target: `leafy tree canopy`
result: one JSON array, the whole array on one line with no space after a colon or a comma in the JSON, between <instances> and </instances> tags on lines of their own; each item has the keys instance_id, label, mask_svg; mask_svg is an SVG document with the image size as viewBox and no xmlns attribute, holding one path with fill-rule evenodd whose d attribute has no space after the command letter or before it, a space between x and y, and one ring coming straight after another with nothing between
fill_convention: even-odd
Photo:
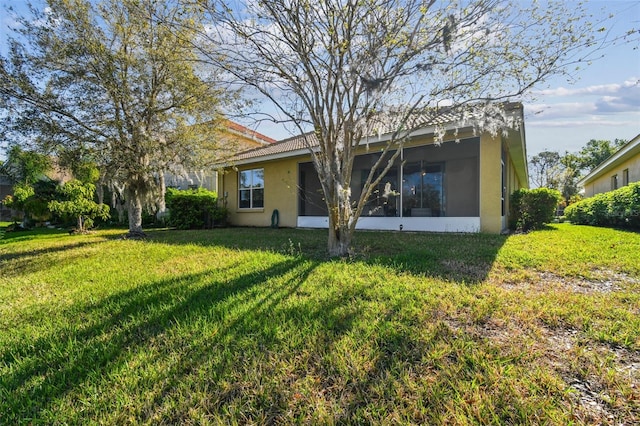
<instances>
[{"instance_id":1,"label":"leafy tree canopy","mask_svg":"<svg viewBox=\"0 0 640 426\"><path fill-rule=\"evenodd\" d=\"M9 39L10 50L7 58L0 58L0 96L2 104L13 112L3 118L8 137L36 144L43 151L72 155L76 151L95 162L102 174L123 190L129 212L129 231L131 236L142 235L142 212L144 207L152 208L161 197L159 176L174 167L189 167L218 152L215 138L211 137L223 102L229 97L220 88L215 70L198 67L193 41L204 29L201 10L196 2L145 0L47 0L41 8L31 7L29 15L21 17L17 33Z\"/></svg>"},{"instance_id":2,"label":"leafy tree canopy","mask_svg":"<svg viewBox=\"0 0 640 426\"><path fill-rule=\"evenodd\" d=\"M0 165L0 172L8 176L13 182L18 183L32 184L45 176L46 172L50 171L52 166L51 159L47 156L35 151L25 150L17 145L13 145L8 151L7 159Z\"/></svg>"},{"instance_id":3,"label":"leafy tree canopy","mask_svg":"<svg viewBox=\"0 0 640 426\"><path fill-rule=\"evenodd\" d=\"M580 151L578 154L580 168L588 172L594 169L612 155L628 141L623 139L615 139L614 141L604 140L599 140L591 139Z\"/></svg>"},{"instance_id":4,"label":"leafy tree canopy","mask_svg":"<svg viewBox=\"0 0 640 426\"><path fill-rule=\"evenodd\" d=\"M105 220L109 218L109 207L104 204L99 204L94 201L95 189L95 185L88 183L84 183L79 180L74 179L57 188L60 195L60 200L54 200L48 203L48 208L55 213L72 217L76 219L77 223L77 232L84 232L93 225L93 220L98 217Z\"/></svg>"},{"instance_id":5,"label":"leafy tree canopy","mask_svg":"<svg viewBox=\"0 0 640 426\"><path fill-rule=\"evenodd\" d=\"M569 202L571 198L577 195L579 190L577 183L580 178L594 169L628 142L623 139L616 139L612 141L591 139L578 153L565 152L563 155L558 152L546 150L534 155L529 162L529 168L531 183L533 187L544 187L559 190L565 200Z\"/></svg>"}]
</instances>

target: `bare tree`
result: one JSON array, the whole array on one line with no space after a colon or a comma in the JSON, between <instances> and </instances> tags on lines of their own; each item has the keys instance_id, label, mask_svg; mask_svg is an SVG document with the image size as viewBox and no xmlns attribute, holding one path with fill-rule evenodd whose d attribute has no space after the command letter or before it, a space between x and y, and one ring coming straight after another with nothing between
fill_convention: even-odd
<instances>
[{"instance_id":1,"label":"bare tree","mask_svg":"<svg viewBox=\"0 0 640 426\"><path fill-rule=\"evenodd\" d=\"M95 161L103 174L102 182L121 189L127 204L130 236L142 236L142 212L145 207L152 208L162 200L162 175L173 167L191 167L217 150L213 135L220 106L227 95L218 88L215 73L196 68L196 57L191 40L202 25L202 10L196 6L153 0L108 0L101 2L82 0L47 0L46 7L21 18L17 33L10 41L10 51L7 58L0 58L0 99L11 113L4 115L4 130L19 143L31 143L46 151L79 152Z\"/></svg>"},{"instance_id":2,"label":"bare tree","mask_svg":"<svg viewBox=\"0 0 640 426\"><path fill-rule=\"evenodd\" d=\"M562 163L562 158L558 152L554 151L543 151L532 157L529 163L531 184L536 187L545 187L553 189L560 189L560 183L564 171L564 167Z\"/></svg>"},{"instance_id":3,"label":"bare tree","mask_svg":"<svg viewBox=\"0 0 640 426\"><path fill-rule=\"evenodd\" d=\"M211 43L202 49L208 59L221 66L239 83L251 86L274 104L283 120L302 133L311 130L319 142L319 150L311 152L313 163L319 175L329 215L328 249L331 255L344 256L349 253L356 223L372 190L393 164L403 144L423 121L416 118L436 113L438 105L447 105L449 113L456 117L459 126L472 124L478 129L496 133L513 124L499 102L521 96L551 75L567 73L567 65L582 63L598 49L597 33L585 19L581 6L560 1L553 4L522 6L520 1L483 0L451 1L423 0L258 0L225 3L201 1L211 15L211 26L203 38ZM353 161L367 134L386 133L392 134L365 182L360 197L353 201L350 190ZM435 136L441 140L445 131L440 128Z\"/></svg>"}]
</instances>

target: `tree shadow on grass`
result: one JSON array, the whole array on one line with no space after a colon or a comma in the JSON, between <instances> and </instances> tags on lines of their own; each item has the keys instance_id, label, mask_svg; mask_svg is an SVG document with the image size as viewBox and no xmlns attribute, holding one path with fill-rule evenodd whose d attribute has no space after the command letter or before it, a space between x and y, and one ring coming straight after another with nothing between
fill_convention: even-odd
<instances>
[{"instance_id":1,"label":"tree shadow on grass","mask_svg":"<svg viewBox=\"0 0 640 426\"><path fill-rule=\"evenodd\" d=\"M84 302L55 314L61 320L43 324L44 335L30 342L13 335L0 351L0 411L6 424L59 422L64 423L106 422L121 423L194 423L199 418L222 423L351 423L385 421L398 414L409 422L427 422L445 406L456 404L466 382L486 378L481 366L466 366L478 345L470 344L451 349L462 338L431 314L438 309L437 301L409 306L415 293L396 297L395 291L383 292L384 280L371 284L356 280L343 282L322 272L320 277L309 278L323 263L300 256L288 256L248 272L240 263L153 282L94 302ZM458 251L461 259L488 262L498 251L505 238L425 235L393 239L381 233L370 237L373 244L382 237L387 252L353 260L423 275L435 269L435 276L455 277L441 262L452 260ZM513 406L518 400L500 389L497 396ZM466 368L467 376L456 377L449 374ZM433 354L434 361L425 361L425 354Z\"/></svg>"},{"instance_id":2,"label":"tree shadow on grass","mask_svg":"<svg viewBox=\"0 0 640 426\"><path fill-rule=\"evenodd\" d=\"M82 241L77 240L70 241L66 244L24 251L0 254L0 265L2 265L2 275L6 277L13 277L52 268L61 264L71 262L73 259L81 257L80 253L73 255L69 254L71 250L94 246L102 242L100 241Z\"/></svg>"},{"instance_id":3,"label":"tree shadow on grass","mask_svg":"<svg viewBox=\"0 0 640 426\"><path fill-rule=\"evenodd\" d=\"M360 231L355 234L353 257L346 261L359 262L389 268L398 273L407 273L468 284L480 283L486 278L500 249L509 237L503 235L373 231ZM316 261L327 261L327 230L252 228L237 227L208 230L179 231L164 229L148 229L149 241L168 244L195 244L205 246L218 246L236 250L254 250L275 252ZM31 261L41 253L46 254L96 243L80 242L76 241L57 248L3 255L8 259L21 258L21 272L37 271L39 267ZM31 239L41 235L35 231L17 238ZM121 240L121 235L100 235L106 240ZM44 230L54 235L60 231ZM551 226L548 230L557 230Z\"/></svg>"},{"instance_id":4,"label":"tree shadow on grass","mask_svg":"<svg viewBox=\"0 0 640 426\"><path fill-rule=\"evenodd\" d=\"M398 273L407 273L466 284L476 284L486 279L499 251L508 238L504 235L409 232L375 231L359 231L355 233L354 246L354 255L346 261L359 262L389 268ZM150 240L170 244L196 244L226 247L231 249L250 250L264 250L299 256L316 261L327 261L327 230L248 228L227 228L201 231L177 231L167 230L150 232Z\"/></svg>"},{"instance_id":5,"label":"tree shadow on grass","mask_svg":"<svg viewBox=\"0 0 640 426\"><path fill-rule=\"evenodd\" d=\"M0 240L3 243L14 243L16 242L32 240L36 238L54 238L61 235L68 235L68 231L58 229L42 228L35 228L37 229L14 231L6 231Z\"/></svg>"},{"instance_id":6,"label":"tree shadow on grass","mask_svg":"<svg viewBox=\"0 0 640 426\"><path fill-rule=\"evenodd\" d=\"M0 379L0 409L3 413L3 422L13 424L43 421L43 414L54 410L60 398L88 381L108 377L116 368L120 368L133 354L155 349L155 345L168 331L201 317L218 319L224 327L212 340L219 342L227 341L226 336L246 335L252 333L246 326L260 320L256 316L266 312L297 289L315 267L294 258L230 280L222 279L211 281L207 272L185 275L153 283L103 299L97 304L91 303L70 308L69 312L59 316L71 318L70 322L33 341L15 340L1 351L0 362L7 367ZM281 277L292 273L296 278L288 281L284 287L257 296L251 293L254 287L263 286L266 279ZM224 317L238 309L242 311L235 319L225 322ZM176 376L169 381L179 380L181 372L175 371ZM108 395L109 389L102 389ZM168 347L169 353L175 349Z\"/></svg>"}]
</instances>

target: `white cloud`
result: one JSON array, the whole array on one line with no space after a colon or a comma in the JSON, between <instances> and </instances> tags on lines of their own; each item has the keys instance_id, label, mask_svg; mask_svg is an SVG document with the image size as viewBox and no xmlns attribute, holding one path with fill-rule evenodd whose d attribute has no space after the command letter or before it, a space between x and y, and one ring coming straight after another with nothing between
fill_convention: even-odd
<instances>
[{"instance_id":1,"label":"white cloud","mask_svg":"<svg viewBox=\"0 0 640 426\"><path fill-rule=\"evenodd\" d=\"M550 89L540 90L532 92L533 96L556 97L579 96L588 96L597 95L601 96L618 94L630 89L632 90L640 87L640 79L634 77L628 79L622 83L615 83L594 85L578 88L569 88L561 87Z\"/></svg>"},{"instance_id":2,"label":"white cloud","mask_svg":"<svg viewBox=\"0 0 640 426\"><path fill-rule=\"evenodd\" d=\"M604 127L638 126L638 120L633 121L607 120L533 120L526 121L526 126L529 127L563 128L597 126Z\"/></svg>"},{"instance_id":3,"label":"white cloud","mask_svg":"<svg viewBox=\"0 0 640 426\"><path fill-rule=\"evenodd\" d=\"M591 114L597 111L594 103L582 102L566 102L564 103L546 103L525 105L525 113L532 118L541 119L555 119L561 117L570 117L578 115Z\"/></svg>"},{"instance_id":4,"label":"white cloud","mask_svg":"<svg viewBox=\"0 0 640 426\"><path fill-rule=\"evenodd\" d=\"M621 83L603 84L571 89L562 87L535 92L537 96L544 99L544 102L526 105L525 110L529 124L538 126L545 125L552 127L566 127L588 123L592 124L597 123L601 125L614 125L628 118L628 114L640 114L640 79L632 78ZM625 113L625 118L619 115Z\"/></svg>"}]
</instances>

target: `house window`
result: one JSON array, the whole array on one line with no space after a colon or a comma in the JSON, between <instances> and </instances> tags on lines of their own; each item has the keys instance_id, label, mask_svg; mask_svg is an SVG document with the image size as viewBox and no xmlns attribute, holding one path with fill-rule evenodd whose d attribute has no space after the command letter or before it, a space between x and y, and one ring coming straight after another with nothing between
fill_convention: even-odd
<instances>
[{"instance_id":1,"label":"house window","mask_svg":"<svg viewBox=\"0 0 640 426\"><path fill-rule=\"evenodd\" d=\"M478 217L480 200L479 183L479 138L468 138L457 143L451 142L444 143L440 146L428 145L405 148L388 172L371 193L363 207L362 215L368 217ZM298 215L303 216L324 216L328 214L321 184L312 162L299 163L299 200ZM370 153L357 156L354 160L350 189L352 202L358 200L362 194L363 185L373 167L379 158L380 153ZM509 170L505 166L505 174ZM384 162L381 167L388 163Z\"/></svg>"},{"instance_id":2,"label":"house window","mask_svg":"<svg viewBox=\"0 0 640 426\"><path fill-rule=\"evenodd\" d=\"M615 190L618 189L618 178L617 174L611 177L611 190Z\"/></svg>"},{"instance_id":3,"label":"house window","mask_svg":"<svg viewBox=\"0 0 640 426\"><path fill-rule=\"evenodd\" d=\"M260 168L261 169L256 169L241 171L239 173L239 208L243 209L260 208L264 208L264 169Z\"/></svg>"},{"instance_id":4,"label":"house window","mask_svg":"<svg viewBox=\"0 0 640 426\"><path fill-rule=\"evenodd\" d=\"M400 193L398 190L398 175L399 171L397 166L393 166L372 191L365 203L362 212L363 216L378 216L395 217L400 216ZM380 154L366 154L360 156L354 161L351 188L351 195L354 200L359 198L373 166L380 159ZM380 170L378 169L375 174L379 176Z\"/></svg>"},{"instance_id":5,"label":"house window","mask_svg":"<svg viewBox=\"0 0 640 426\"><path fill-rule=\"evenodd\" d=\"M407 217L422 216L445 216L444 207L444 191L443 184L444 176L442 163L427 163L423 161L414 163L407 163L404 169L403 184L403 216Z\"/></svg>"},{"instance_id":6,"label":"house window","mask_svg":"<svg viewBox=\"0 0 640 426\"><path fill-rule=\"evenodd\" d=\"M623 186L627 186L629 183L629 169L624 169L623 171L622 178L623 182Z\"/></svg>"}]
</instances>

